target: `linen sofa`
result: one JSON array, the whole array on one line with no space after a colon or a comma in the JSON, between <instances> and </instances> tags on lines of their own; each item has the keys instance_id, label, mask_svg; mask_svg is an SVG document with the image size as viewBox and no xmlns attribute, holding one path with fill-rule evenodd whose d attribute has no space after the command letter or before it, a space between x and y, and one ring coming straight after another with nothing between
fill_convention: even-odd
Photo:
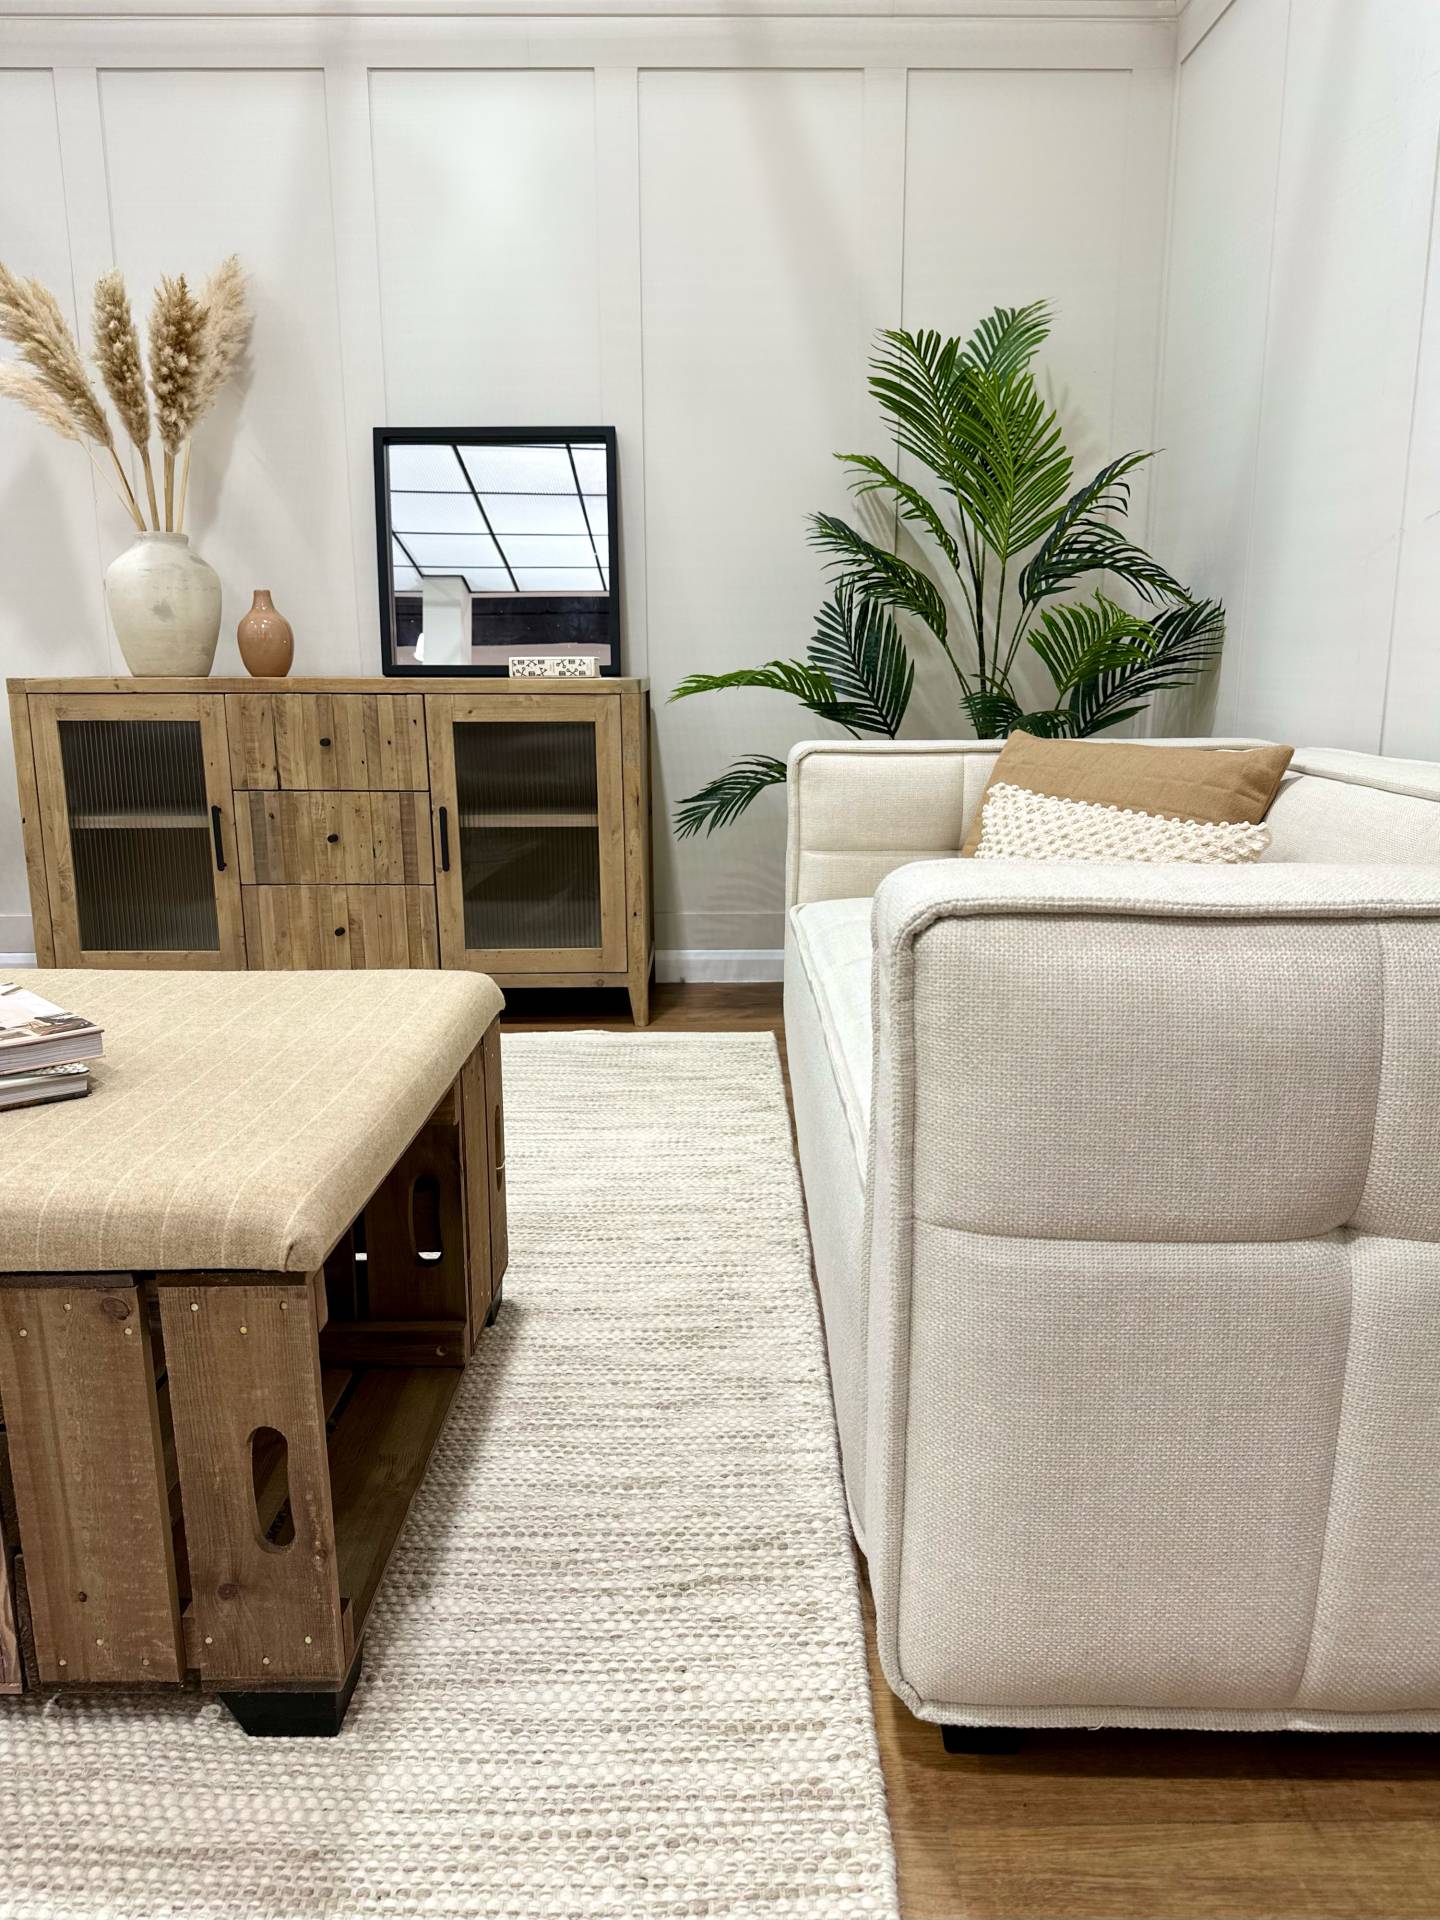
<instances>
[{"instance_id":1,"label":"linen sofa","mask_svg":"<svg viewBox=\"0 0 1440 1920\"><path fill-rule=\"evenodd\" d=\"M1274 841L1262 864L1230 867L1045 864L954 859L997 754L993 743L844 744L801 744L790 757L785 1019L798 1139L852 1521L868 1560L886 1679L915 1714L957 1728L1110 1725L1272 1729L1440 1728L1440 766L1331 751L1297 753L1268 817Z\"/></svg>"}]
</instances>

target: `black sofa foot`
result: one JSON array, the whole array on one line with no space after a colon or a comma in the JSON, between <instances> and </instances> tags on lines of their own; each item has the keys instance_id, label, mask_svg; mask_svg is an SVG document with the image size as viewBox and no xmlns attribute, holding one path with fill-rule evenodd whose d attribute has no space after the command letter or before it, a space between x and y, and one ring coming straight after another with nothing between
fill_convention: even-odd
<instances>
[{"instance_id":1,"label":"black sofa foot","mask_svg":"<svg viewBox=\"0 0 1440 1920\"><path fill-rule=\"evenodd\" d=\"M941 1731L944 1749L949 1754L991 1755L1013 1754L1022 1750L1025 1736L1022 1730L1004 1727L941 1725Z\"/></svg>"},{"instance_id":2,"label":"black sofa foot","mask_svg":"<svg viewBox=\"0 0 1440 1920\"><path fill-rule=\"evenodd\" d=\"M340 1731L361 1670L361 1649L357 1647L348 1676L340 1690L320 1692L257 1691L222 1693L219 1697L246 1734L255 1737L335 1737Z\"/></svg>"}]
</instances>

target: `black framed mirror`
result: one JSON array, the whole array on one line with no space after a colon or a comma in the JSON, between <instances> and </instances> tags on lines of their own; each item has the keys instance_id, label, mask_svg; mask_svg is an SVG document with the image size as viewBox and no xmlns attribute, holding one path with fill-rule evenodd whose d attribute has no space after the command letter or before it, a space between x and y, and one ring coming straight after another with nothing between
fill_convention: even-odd
<instances>
[{"instance_id":1,"label":"black framed mirror","mask_svg":"<svg viewBox=\"0 0 1440 1920\"><path fill-rule=\"evenodd\" d=\"M507 675L514 655L555 662L555 672L584 672L590 659L600 675L621 673L616 432L612 427L375 429L374 448L382 666L385 675Z\"/></svg>"}]
</instances>

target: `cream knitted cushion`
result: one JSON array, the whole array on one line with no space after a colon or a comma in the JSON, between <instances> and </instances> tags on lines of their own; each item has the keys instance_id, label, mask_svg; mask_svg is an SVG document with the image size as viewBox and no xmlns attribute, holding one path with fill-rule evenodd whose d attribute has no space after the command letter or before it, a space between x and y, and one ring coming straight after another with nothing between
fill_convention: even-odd
<instances>
[{"instance_id":1,"label":"cream knitted cushion","mask_svg":"<svg viewBox=\"0 0 1440 1920\"><path fill-rule=\"evenodd\" d=\"M990 787L982 810L981 837L973 857L1112 862L1239 864L1258 860L1270 843L1269 829L1259 824L1212 824L1083 801L1054 798L1012 785L1000 784Z\"/></svg>"}]
</instances>

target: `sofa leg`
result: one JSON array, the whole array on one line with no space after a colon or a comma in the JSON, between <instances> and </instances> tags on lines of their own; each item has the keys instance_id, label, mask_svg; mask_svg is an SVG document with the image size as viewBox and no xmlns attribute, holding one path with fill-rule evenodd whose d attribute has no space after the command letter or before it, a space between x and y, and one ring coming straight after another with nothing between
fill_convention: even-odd
<instances>
[{"instance_id":1,"label":"sofa leg","mask_svg":"<svg viewBox=\"0 0 1440 1920\"><path fill-rule=\"evenodd\" d=\"M1021 1751L1024 1745L1024 1734L1022 1730L1007 1727L947 1725L940 1726L944 1748L948 1754L995 1755L1013 1754Z\"/></svg>"}]
</instances>

